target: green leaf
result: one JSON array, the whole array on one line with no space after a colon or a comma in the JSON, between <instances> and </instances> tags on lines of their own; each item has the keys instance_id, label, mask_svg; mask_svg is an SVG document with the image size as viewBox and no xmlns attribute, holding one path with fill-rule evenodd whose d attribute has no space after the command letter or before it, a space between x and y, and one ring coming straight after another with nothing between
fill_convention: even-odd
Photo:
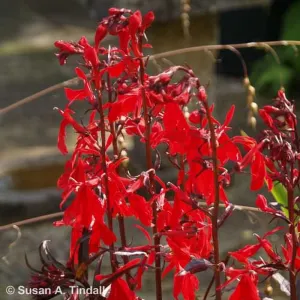
<instances>
[{"instance_id":1,"label":"green leaf","mask_svg":"<svg viewBox=\"0 0 300 300\"><path fill-rule=\"evenodd\" d=\"M300 38L300 25L299 20L300 2L298 1L291 5L285 14L283 24L283 31L281 38L285 40L299 40Z\"/></svg>"},{"instance_id":2,"label":"green leaf","mask_svg":"<svg viewBox=\"0 0 300 300\"><path fill-rule=\"evenodd\" d=\"M271 191L271 193L278 204L280 204L282 210L287 217L288 217L288 210L285 208L288 207L288 197L286 188L279 182L277 181L275 181L273 187Z\"/></svg>"},{"instance_id":3,"label":"green leaf","mask_svg":"<svg viewBox=\"0 0 300 300\"><path fill-rule=\"evenodd\" d=\"M274 62L268 65L265 61L261 61L261 64L256 66L253 71L254 72L252 78L255 86L257 90L262 91L260 90L268 89L275 92L281 87L281 84L286 87L287 87L291 79L293 78L294 72L292 68L286 65L278 65L278 63Z\"/></svg>"},{"instance_id":4,"label":"green leaf","mask_svg":"<svg viewBox=\"0 0 300 300\"><path fill-rule=\"evenodd\" d=\"M271 192L272 195L277 203L280 204L281 209L288 218L288 210L285 208L288 207L288 197L286 188L279 182L278 181L274 181L273 183L273 187L270 192ZM246 132L242 130L240 131L242 136L248 136Z\"/></svg>"}]
</instances>

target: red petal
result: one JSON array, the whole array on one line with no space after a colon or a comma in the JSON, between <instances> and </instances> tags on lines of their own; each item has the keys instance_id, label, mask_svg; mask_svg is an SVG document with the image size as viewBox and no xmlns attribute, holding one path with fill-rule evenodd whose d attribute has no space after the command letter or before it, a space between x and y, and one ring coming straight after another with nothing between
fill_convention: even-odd
<instances>
[{"instance_id":1,"label":"red petal","mask_svg":"<svg viewBox=\"0 0 300 300\"><path fill-rule=\"evenodd\" d=\"M265 166L263 157L261 153L256 153L256 154L251 166L251 190L257 190L261 188L263 186L266 174L266 168Z\"/></svg>"},{"instance_id":2,"label":"red petal","mask_svg":"<svg viewBox=\"0 0 300 300\"><path fill-rule=\"evenodd\" d=\"M264 109L260 109L259 112L260 115L266 125L271 128L274 128L274 123L272 118Z\"/></svg>"},{"instance_id":3,"label":"red petal","mask_svg":"<svg viewBox=\"0 0 300 300\"><path fill-rule=\"evenodd\" d=\"M146 202L146 201L143 197L136 194L132 194L128 196L130 204L130 205L134 215L146 226L150 226L152 222L152 209L148 202Z\"/></svg>"},{"instance_id":4,"label":"red petal","mask_svg":"<svg viewBox=\"0 0 300 300\"><path fill-rule=\"evenodd\" d=\"M154 12L150 11L144 15L142 23L142 29L145 30L152 24L155 18Z\"/></svg>"},{"instance_id":5,"label":"red petal","mask_svg":"<svg viewBox=\"0 0 300 300\"><path fill-rule=\"evenodd\" d=\"M93 67L93 68L97 68L100 62L95 48L94 48L89 45L87 45L84 50L84 58L89 62L90 62Z\"/></svg>"},{"instance_id":6,"label":"red petal","mask_svg":"<svg viewBox=\"0 0 300 300\"><path fill-rule=\"evenodd\" d=\"M95 38L95 48L98 49L99 47L100 42L103 40L107 33L107 27L105 26L106 25L100 24L97 29L96 31Z\"/></svg>"},{"instance_id":7,"label":"red petal","mask_svg":"<svg viewBox=\"0 0 300 300\"><path fill-rule=\"evenodd\" d=\"M129 94L125 95L120 95L118 96L118 100L116 102L112 103L108 116L109 121L112 122L116 121L120 116L125 116L130 113L134 112L139 98L139 94Z\"/></svg>"},{"instance_id":8,"label":"red petal","mask_svg":"<svg viewBox=\"0 0 300 300\"><path fill-rule=\"evenodd\" d=\"M129 19L129 28L131 36L136 34L139 27L141 26L142 22L142 16L140 11L138 10L132 14Z\"/></svg>"},{"instance_id":9,"label":"red petal","mask_svg":"<svg viewBox=\"0 0 300 300\"><path fill-rule=\"evenodd\" d=\"M243 275L237 287L233 293L230 297L229 300L242 300L240 299L247 300L258 300L260 299L258 293L257 288L255 284L251 278L249 274L244 274L246 275Z\"/></svg>"},{"instance_id":10,"label":"red petal","mask_svg":"<svg viewBox=\"0 0 300 300\"><path fill-rule=\"evenodd\" d=\"M233 252L229 252L230 256L234 257L235 258L239 261L245 263L248 259L249 258L256 254L261 247L261 244L256 244L254 245L247 245L237 251Z\"/></svg>"},{"instance_id":11,"label":"red petal","mask_svg":"<svg viewBox=\"0 0 300 300\"><path fill-rule=\"evenodd\" d=\"M124 70L125 66L124 62L122 61L118 63L113 65L109 66L107 70L108 70L109 75L114 78L119 77Z\"/></svg>"},{"instance_id":12,"label":"red petal","mask_svg":"<svg viewBox=\"0 0 300 300\"><path fill-rule=\"evenodd\" d=\"M200 119L200 116L199 111L194 111L190 114L189 118L189 121L194 124L199 124L202 119L201 117Z\"/></svg>"},{"instance_id":13,"label":"red petal","mask_svg":"<svg viewBox=\"0 0 300 300\"><path fill-rule=\"evenodd\" d=\"M68 152L67 147L65 142L66 134L66 127L68 124L67 119L66 121L65 119L61 121L59 130L57 146L61 153L63 154L67 154Z\"/></svg>"},{"instance_id":14,"label":"red petal","mask_svg":"<svg viewBox=\"0 0 300 300\"><path fill-rule=\"evenodd\" d=\"M77 100L83 100L86 96L87 98L86 92L85 94L85 90L81 89L79 90L75 90L68 88L63 89L65 90L66 97L68 100L72 102L72 101Z\"/></svg>"},{"instance_id":15,"label":"red petal","mask_svg":"<svg viewBox=\"0 0 300 300\"><path fill-rule=\"evenodd\" d=\"M260 193L257 197L256 202L256 206L261 210L265 212L272 213L276 213L277 211L278 210L268 207L268 203L266 198L262 195Z\"/></svg>"},{"instance_id":16,"label":"red petal","mask_svg":"<svg viewBox=\"0 0 300 300\"><path fill-rule=\"evenodd\" d=\"M227 113L225 119L224 124L223 126L227 127L230 123L233 117L235 109L235 107L233 104L230 109Z\"/></svg>"},{"instance_id":17,"label":"red petal","mask_svg":"<svg viewBox=\"0 0 300 300\"><path fill-rule=\"evenodd\" d=\"M199 283L197 278L195 275L187 273L187 274L182 276L176 275L174 277L174 285L173 294L175 299L178 300L178 297L181 292L184 300L195 300L195 293L196 291L199 287Z\"/></svg>"},{"instance_id":18,"label":"red petal","mask_svg":"<svg viewBox=\"0 0 300 300\"><path fill-rule=\"evenodd\" d=\"M118 34L119 38L119 42L120 48L125 54L128 54L128 44L130 39L130 35L128 31L122 31Z\"/></svg>"},{"instance_id":19,"label":"red petal","mask_svg":"<svg viewBox=\"0 0 300 300\"><path fill-rule=\"evenodd\" d=\"M126 300L134 300L137 298L136 297L133 291L131 291L126 282L126 281L121 278L117 278L119 279L114 280L111 285L111 290L107 300L121 300L119 299Z\"/></svg>"}]
</instances>

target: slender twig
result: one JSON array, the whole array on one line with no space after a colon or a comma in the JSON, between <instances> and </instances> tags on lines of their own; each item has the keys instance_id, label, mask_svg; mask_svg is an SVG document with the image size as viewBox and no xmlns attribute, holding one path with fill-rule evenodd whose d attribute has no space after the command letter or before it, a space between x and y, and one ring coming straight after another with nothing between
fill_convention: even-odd
<instances>
[{"instance_id":1,"label":"slender twig","mask_svg":"<svg viewBox=\"0 0 300 300\"><path fill-rule=\"evenodd\" d=\"M213 252L214 256L214 262L216 266L214 274L215 282L215 288L216 300L221 300L221 291L217 288L221 285L220 270L219 264L220 264L219 242L218 233L218 227L219 205L220 201L219 190L219 178L218 169L217 146L217 142L213 123L212 118L209 107L208 103L206 100L202 102L206 111L207 118L210 132L211 136L212 159L213 163L214 183L214 208L212 216L212 235L214 250Z\"/></svg>"},{"instance_id":2,"label":"slender twig","mask_svg":"<svg viewBox=\"0 0 300 300\"><path fill-rule=\"evenodd\" d=\"M152 60L178 55L185 53L188 53L202 51L225 50L227 49L232 51L232 47L237 49L248 48L266 48L266 44L271 47L278 46L291 46L294 50L296 46L300 46L300 41L289 40L285 41L280 41L259 42L241 43L237 44L215 45L207 45L178 49L160 53L155 54L150 56L149 59ZM0 115L4 114L18 107L35 100L50 93L60 89L67 86L78 84L79 81L77 77L71 79L54 85L36 93L32 95L22 99L4 108L0 109Z\"/></svg>"},{"instance_id":3,"label":"slender twig","mask_svg":"<svg viewBox=\"0 0 300 300\"><path fill-rule=\"evenodd\" d=\"M298 243L296 233L295 226L295 222L294 201L294 191L292 185L290 184L287 190L288 194L288 211L290 224L289 227L289 233L291 234L292 238L292 249L291 260L289 268L290 291L290 299L293 300L297 300L296 276L295 264L297 252L297 247ZM291 182L293 182L293 172L291 172ZM293 166L291 166L291 170L293 170Z\"/></svg>"},{"instance_id":4,"label":"slender twig","mask_svg":"<svg viewBox=\"0 0 300 300\"><path fill-rule=\"evenodd\" d=\"M109 191L109 185L107 169L106 158L106 142L105 131L106 133L105 126L105 121L103 107L102 99L102 95L100 91L98 91L98 107L100 118L100 124L99 124L101 135L101 152L102 168L104 175L104 181L106 198L107 208L107 214L108 226L111 232L113 232L113 221L112 214L111 201ZM110 258L112 270L112 273L116 271L117 262L115 257L113 253L114 251L114 244L110 245L110 247L111 251L110 252Z\"/></svg>"},{"instance_id":5,"label":"slender twig","mask_svg":"<svg viewBox=\"0 0 300 300\"><path fill-rule=\"evenodd\" d=\"M215 276L213 275L206 290L205 294L203 298L203 300L206 300L213 285L215 278Z\"/></svg>"},{"instance_id":6,"label":"slender twig","mask_svg":"<svg viewBox=\"0 0 300 300\"><path fill-rule=\"evenodd\" d=\"M47 221L52 220L50 219L55 219L59 218L63 216L64 212L57 212L55 213L43 215L36 217L23 220L4 225L0 226L0 232L6 230L13 228L14 225L18 226L29 225L40 222ZM235 205L235 209L241 211L248 212L265 213L263 212L257 208L248 206ZM202 206L206 206L208 205L204 202L198 202L198 205ZM224 204L220 204L220 208L226 208Z\"/></svg>"},{"instance_id":7,"label":"slender twig","mask_svg":"<svg viewBox=\"0 0 300 300\"><path fill-rule=\"evenodd\" d=\"M31 102L40 98L41 97L58 90L68 86L77 85L80 81L78 77L74 77L74 78L67 80L49 87L34 94L24 98L4 108L0 109L0 115L4 114L19 107L23 105Z\"/></svg>"},{"instance_id":8,"label":"slender twig","mask_svg":"<svg viewBox=\"0 0 300 300\"><path fill-rule=\"evenodd\" d=\"M118 220L119 230L122 248L123 248L127 247L126 234L124 218L122 215L118 215ZM115 129L115 125L113 122L109 122L110 129L110 133L112 134L113 139L112 143L113 147L113 151L114 157L118 157L119 153L119 151L117 141L117 137ZM112 96L112 92L111 79L109 73L107 73L107 81L108 101L111 103L113 101ZM126 279L128 284L130 284L130 271L126 272ZM123 258L124 264L125 264L129 262L129 258L126 256L121 257ZM118 173L119 171L121 169L118 169Z\"/></svg>"},{"instance_id":9,"label":"slender twig","mask_svg":"<svg viewBox=\"0 0 300 300\"><path fill-rule=\"evenodd\" d=\"M140 78L141 90L143 103L143 114L145 121L145 129L146 159L147 169L149 170L153 168L152 158L152 154L150 141L151 127L151 120L148 111L147 103L144 84L145 70L145 63L144 59L140 59ZM157 203L155 200L152 205L153 217L153 227L152 229L155 248L155 270L156 296L156 300L162 300L162 292L161 259L159 254L160 252L160 237L157 233ZM152 171L149 176L150 186L150 193L152 197L155 191L154 182L154 175ZM139 41L139 46L141 52L142 50L142 42L143 36L140 36Z\"/></svg>"},{"instance_id":10,"label":"slender twig","mask_svg":"<svg viewBox=\"0 0 300 300\"><path fill-rule=\"evenodd\" d=\"M231 47L238 49L245 48L265 48L265 45L274 46L300 46L300 41L288 40L290 41L280 41L260 42L238 43L238 44L216 45L209 45L197 46L179 49L164 52L156 54L150 56L150 61L153 57L156 59L187 53L202 51L213 50L225 50Z\"/></svg>"}]
</instances>

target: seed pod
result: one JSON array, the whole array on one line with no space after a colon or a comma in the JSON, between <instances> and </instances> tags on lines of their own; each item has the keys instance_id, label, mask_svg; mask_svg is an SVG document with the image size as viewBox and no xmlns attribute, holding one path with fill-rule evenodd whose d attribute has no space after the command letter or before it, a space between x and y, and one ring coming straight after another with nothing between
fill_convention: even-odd
<instances>
[{"instance_id":1,"label":"seed pod","mask_svg":"<svg viewBox=\"0 0 300 300\"><path fill-rule=\"evenodd\" d=\"M187 40L190 36L190 24L189 13L191 9L190 4L190 0L181 0L181 10L182 8L181 14L182 24L184 35L184 36Z\"/></svg>"},{"instance_id":2,"label":"seed pod","mask_svg":"<svg viewBox=\"0 0 300 300\"><path fill-rule=\"evenodd\" d=\"M189 4L188 3L184 3L183 6L183 11L188 12L192 9L191 8Z\"/></svg>"},{"instance_id":3,"label":"seed pod","mask_svg":"<svg viewBox=\"0 0 300 300\"><path fill-rule=\"evenodd\" d=\"M257 114L258 110L258 106L256 102L252 102L250 106L253 113L256 114Z\"/></svg>"},{"instance_id":4,"label":"seed pod","mask_svg":"<svg viewBox=\"0 0 300 300\"><path fill-rule=\"evenodd\" d=\"M245 77L243 83L245 87L249 87L250 86L250 82L249 77Z\"/></svg>"},{"instance_id":5,"label":"seed pod","mask_svg":"<svg viewBox=\"0 0 300 300\"><path fill-rule=\"evenodd\" d=\"M189 17L188 13L184 12L181 14L181 18L184 20L188 19Z\"/></svg>"},{"instance_id":6,"label":"seed pod","mask_svg":"<svg viewBox=\"0 0 300 300\"><path fill-rule=\"evenodd\" d=\"M248 94L252 96L253 98L255 95L255 89L251 84L248 88Z\"/></svg>"},{"instance_id":7,"label":"seed pod","mask_svg":"<svg viewBox=\"0 0 300 300\"><path fill-rule=\"evenodd\" d=\"M123 149L121 152L121 156L124 157L128 156L127 155L127 151Z\"/></svg>"},{"instance_id":8,"label":"seed pod","mask_svg":"<svg viewBox=\"0 0 300 300\"><path fill-rule=\"evenodd\" d=\"M253 116L249 116L248 119L248 124L254 129L256 129L257 122L256 118L252 115Z\"/></svg>"},{"instance_id":9,"label":"seed pod","mask_svg":"<svg viewBox=\"0 0 300 300\"><path fill-rule=\"evenodd\" d=\"M247 105L249 108L254 100L254 97L250 95L248 95L247 98Z\"/></svg>"},{"instance_id":10,"label":"seed pod","mask_svg":"<svg viewBox=\"0 0 300 300\"><path fill-rule=\"evenodd\" d=\"M264 289L265 294L269 297L270 296L272 296L273 292L273 288L269 282L265 287L265 291Z\"/></svg>"}]
</instances>

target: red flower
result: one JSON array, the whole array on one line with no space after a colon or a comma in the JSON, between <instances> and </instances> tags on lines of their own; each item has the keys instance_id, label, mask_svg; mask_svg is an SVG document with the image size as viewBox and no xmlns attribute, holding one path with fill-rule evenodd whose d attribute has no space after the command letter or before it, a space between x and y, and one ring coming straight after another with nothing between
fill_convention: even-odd
<instances>
[{"instance_id":1,"label":"red flower","mask_svg":"<svg viewBox=\"0 0 300 300\"><path fill-rule=\"evenodd\" d=\"M268 204L267 200L263 195L259 194L257 197L256 202L256 206L261 210L272 215L279 217L285 220L286 220L286 218L284 214L281 210L277 210L268 206Z\"/></svg>"},{"instance_id":2,"label":"red flower","mask_svg":"<svg viewBox=\"0 0 300 300\"><path fill-rule=\"evenodd\" d=\"M92 105L94 105L96 101L95 96L93 92L89 82L85 74L80 68L76 68L75 70L78 77L82 80L84 84L84 88L83 89L75 90L69 88L65 88L65 93L68 100L70 101L69 104L70 105L76 100L81 100L88 99L88 102Z\"/></svg>"},{"instance_id":3,"label":"red flower","mask_svg":"<svg viewBox=\"0 0 300 300\"><path fill-rule=\"evenodd\" d=\"M250 164L251 166L251 190L257 190L261 188L266 181L269 190L273 189L272 188L272 181L268 175L266 167L267 161L264 155L260 151L264 145L266 141L264 140L257 144L256 140L250 137L234 137L233 140L236 143L241 144L245 147L248 152L238 164L239 171L243 170L246 167Z\"/></svg>"},{"instance_id":4,"label":"red flower","mask_svg":"<svg viewBox=\"0 0 300 300\"><path fill-rule=\"evenodd\" d=\"M181 293L184 299L185 300L195 300L196 298L195 293L199 288L199 282L197 278L194 274L187 273L184 275L176 275L174 278L174 282L173 295L176 300L180 299L178 298Z\"/></svg>"},{"instance_id":5,"label":"red flower","mask_svg":"<svg viewBox=\"0 0 300 300\"><path fill-rule=\"evenodd\" d=\"M247 274L242 275L240 281L232 295L230 296L229 300L242 300L240 299L247 300L260 300L260 298L258 294L257 285L256 287L257 282L257 278L249 273L245 273Z\"/></svg>"},{"instance_id":6,"label":"red flower","mask_svg":"<svg viewBox=\"0 0 300 300\"><path fill-rule=\"evenodd\" d=\"M122 299L127 300L133 300L137 299L137 298L132 290L131 291L127 283L122 278L118 278L112 282L110 291L107 300L118 300Z\"/></svg>"},{"instance_id":7,"label":"red flower","mask_svg":"<svg viewBox=\"0 0 300 300\"><path fill-rule=\"evenodd\" d=\"M95 48L98 49L99 47L99 45L103 39L104 39L107 34L108 30L107 31L107 26L105 26L105 25L101 23L97 28L95 35Z\"/></svg>"},{"instance_id":8,"label":"red flower","mask_svg":"<svg viewBox=\"0 0 300 300\"><path fill-rule=\"evenodd\" d=\"M134 215L146 226L150 226L152 222L152 208L151 206L143 197L136 194L130 194L128 197L131 209Z\"/></svg>"}]
</instances>

